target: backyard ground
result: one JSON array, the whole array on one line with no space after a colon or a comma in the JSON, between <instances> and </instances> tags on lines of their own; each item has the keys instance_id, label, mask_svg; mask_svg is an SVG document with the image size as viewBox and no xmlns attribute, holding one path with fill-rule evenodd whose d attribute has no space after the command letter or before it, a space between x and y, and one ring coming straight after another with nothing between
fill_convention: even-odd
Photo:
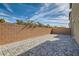
<instances>
[{"instance_id":1,"label":"backyard ground","mask_svg":"<svg viewBox=\"0 0 79 59\"><path fill-rule=\"evenodd\" d=\"M71 33L69 28L64 28L60 27L56 28L56 27L54 28L53 26L53 29L48 27L37 27L39 26L35 27L30 27L26 26L26 28L24 25L20 25L8 23L0 23L0 55L5 56L9 56L7 55L13 56L17 56L15 55L22 56L61 56L65 55L65 56L69 55L67 56L72 56L73 54L73 56L77 55L75 56L79 55L79 50L78 46L71 35L70 35ZM50 34L51 33L53 34Z\"/></svg>"},{"instance_id":2,"label":"backyard ground","mask_svg":"<svg viewBox=\"0 0 79 59\"><path fill-rule=\"evenodd\" d=\"M79 54L79 49L77 45L74 41L70 35L65 35L51 34L46 34L48 35L38 36L40 37L31 38L26 40L15 42L10 44L2 45L0 47L0 55L4 55L7 56L8 55L13 56L17 55L22 56L78 56Z\"/></svg>"},{"instance_id":3,"label":"backyard ground","mask_svg":"<svg viewBox=\"0 0 79 59\"><path fill-rule=\"evenodd\" d=\"M31 49L30 49L27 51L19 55L20 56L78 56L79 54L79 49L75 42L74 41L71 36L67 35L59 35L55 34L53 35L47 35L47 36L42 38L42 40L40 37L40 41L37 41L37 43L40 43L38 46L34 47ZM38 40L39 40L39 39L38 38ZM41 44L41 42L42 42L42 43Z\"/></svg>"}]
</instances>

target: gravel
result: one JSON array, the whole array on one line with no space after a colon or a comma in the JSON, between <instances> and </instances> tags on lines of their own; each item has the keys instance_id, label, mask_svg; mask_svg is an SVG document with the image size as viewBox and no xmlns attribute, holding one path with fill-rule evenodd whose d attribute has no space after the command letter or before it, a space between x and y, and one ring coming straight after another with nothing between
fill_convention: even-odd
<instances>
[{"instance_id":1,"label":"gravel","mask_svg":"<svg viewBox=\"0 0 79 59\"><path fill-rule=\"evenodd\" d=\"M78 56L79 54L79 50L78 46L74 41L70 35L57 35L53 37L52 36L47 38L43 38L42 37L41 42L43 40L44 40L46 41L42 43L37 46L32 48L25 52L19 55L20 56ZM40 41L38 42L39 44L40 42Z\"/></svg>"}]
</instances>

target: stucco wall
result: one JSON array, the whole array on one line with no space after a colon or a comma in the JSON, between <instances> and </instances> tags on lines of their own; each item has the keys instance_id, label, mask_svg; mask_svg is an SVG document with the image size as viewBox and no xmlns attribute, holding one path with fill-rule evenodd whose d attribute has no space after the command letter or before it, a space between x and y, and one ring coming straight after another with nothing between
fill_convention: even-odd
<instances>
[{"instance_id":1,"label":"stucco wall","mask_svg":"<svg viewBox=\"0 0 79 59\"><path fill-rule=\"evenodd\" d=\"M72 12L71 16L72 18L72 22L71 20L72 24L71 23L72 26L72 30L74 31L72 31L75 39L78 44L79 44L79 3L75 3L73 4L72 5Z\"/></svg>"},{"instance_id":2,"label":"stucco wall","mask_svg":"<svg viewBox=\"0 0 79 59\"><path fill-rule=\"evenodd\" d=\"M71 29L70 28L58 27L54 27L52 32L54 33L52 34L61 34L70 35L71 33Z\"/></svg>"},{"instance_id":3,"label":"stucco wall","mask_svg":"<svg viewBox=\"0 0 79 59\"><path fill-rule=\"evenodd\" d=\"M16 41L24 40L29 38L38 37L39 36L50 34L51 28L46 28L46 27L38 27L38 26L33 28L31 27L26 26L26 27L24 25L10 24L10 23L0 23L0 45L2 45L2 44L7 44L7 43L16 42ZM24 27L25 27L25 28ZM24 28L24 29L23 29Z\"/></svg>"}]
</instances>

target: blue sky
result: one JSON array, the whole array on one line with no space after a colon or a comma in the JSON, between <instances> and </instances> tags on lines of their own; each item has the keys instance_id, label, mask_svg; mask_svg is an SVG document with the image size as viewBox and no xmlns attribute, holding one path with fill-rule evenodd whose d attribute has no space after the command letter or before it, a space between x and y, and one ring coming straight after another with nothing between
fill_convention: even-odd
<instances>
[{"instance_id":1,"label":"blue sky","mask_svg":"<svg viewBox=\"0 0 79 59\"><path fill-rule=\"evenodd\" d=\"M16 3L18 4L12 3L14 4L10 3L9 4L5 3L7 4L0 4L0 18L5 18L7 22L13 22L11 23L16 22L16 19L27 20L33 20L37 22L38 21L44 24L49 24L55 26L63 26L68 27L69 19L69 4L65 3L61 4L63 3L24 3L26 4L22 3Z\"/></svg>"}]
</instances>

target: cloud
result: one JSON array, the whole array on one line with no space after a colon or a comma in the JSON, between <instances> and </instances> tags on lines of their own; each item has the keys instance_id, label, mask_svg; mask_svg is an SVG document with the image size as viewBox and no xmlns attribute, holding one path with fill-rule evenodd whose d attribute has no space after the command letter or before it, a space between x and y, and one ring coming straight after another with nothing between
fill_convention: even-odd
<instances>
[{"instance_id":1,"label":"cloud","mask_svg":"<svg viewBox=\"0 0 79 59\"><path fill-rule=\"evenodd\" d=\"M40 18L40 20L36 20L37 23L38 21L42 23L50 23L48 24L52 23L53 25L54 21L56 23L62 23L65 24L63 23L67 24L70 22L68 20L56 19L51 20L53 19L51 19L49 20L45 18Z\"/></svg>"},{"instance_id":2,"label":"cloud","mask_svg":"<svg viewBox=\"0 0 79 59\"><path fill-rule=\"evenodd\" d=\"M52 3L43 3L45 4L41 4L44 5L39 9L41 10L39 10L34 14L39 14L47 12L49 10L49 6L51 9L50 5L51 7Z\"/></svg>"},{"instance_id":3,"label":"cloud","mask_svg":"<svg viewBox=\"0 0 79 59\"><path fill-rule=\"evenodd\" d=\"M7 22L8 22L12 23L13 22L9 20L9 18L2 16L0 16L0 18L6 19L4 20Z\"/></svg>"},{"instance_id":4,"label":"cloud","mask_svg":"<svg viewBox=\"0 0 79 59\"><path fill-rule=\"evenodd\" d=\"M0 18L5 18L5 17L10 20L9 18L11 18L15 20L18 19L24 19L28 17L23 18L25 17L22 16L18 17L17 16L6 13L4 10L0 10Z\"/></svg>"},{"instance_id":5,"label":"cloud","mask_svg":"<svg viewBox=\"0 0 79 59\"><path fill-rule=\"evenodd\" d=\"M48 19L48 18L52 18L52 19L54 18L55 19L56 18L57 19L58 18L58 19L68 19L68 14L69 13L68 10L70 9L68 7L69 4L59 4L57 3L57 4L55 4L54 6L57 6L58 7L50 10L50 11L48 11L50 8L48 8L53 6L52 4L46 4L43 7L42 6L40 10L38 10L38 12L35 13L35 15L30 19L35 20L35 19L45 18L44 16L48 15L48 16L46 17ZM64 14L64 15L60 15L61 16L53 17L54 15L61 14L61 13ZM52 17L49 16L49 15L53 15ZM51 5L52 5L52 6ZM45 12L46 11L46 12ZM64 16L65 15L65 16Z\"/></svg>"},{"instance_id":6,"label":"cloud","mask_svg":"<svg viewBox=\"0 0 79 59\"><path fill-rule=\"evenodd\" d=\"M48 20L45 22L49 22L54 23L52 22L60 23L65 23L66 24L70 21L64 20L58 19L60 20Z\"/></svg>"},{"instance_id":7,"label":"cloud","mask_svg":"<svg viewBox=\"0 0 79 59\"><path fill-rule=\"evenodd\" d=\"M69 4L64 3L66 4L58 3L53 4L45 3L47 4L43 4L45 5L41 7L41 9L36 12L34 16L29 19L32 20L38 21L42 23L47 24L56 25L56 23L59 27L61 24L63 26L67 26L68 28L69 18ZM59 24L59 25L58 25L58 24Z\"/></svg>"},{"instance_id":8,"label":"cloud","mask_svg":"<svg viewBox=\"0 0 79 59\"><path fill-rule=\"evenodd\" d=\"M0 16L11 16L3 12L0 12Z\"/></svg>"},{"instance_id":9,"label":"cloud","mask_svg":"<svg viewBox=\"0 0 79 59\"><path fill-rule=\"evenodd\" d=\"M47 3L43 4L47 7L48 7L52 4Z\"/></svg>"},{"instance_id":10,"label":"cloud","mask_svg":"<svg viewBox=\"0 0 79 59\"><path fill-rule=\"evenodd\" d=\"M36 11L32 17L30 17L30 20L34 20L37 21L45 23L44 24L48 23L51 24L55 24L53 23L57 24L58 23L67 24L70 22L68 21L69 15L69 4L65 3L66 4L62 3L46 3L41 5L43 6L38 10ZM7 10L11 12L11 14L6 12L0 12L0 15L5 16L9 17L7 18L18 19L25 19L25 18L23 15L22 17L20 16L12 15L13 11L10 7L10 5L6 4L3 5L5 6ZM20 4L20 6L23 5L25 4ZM32 9L36 7L33 7L31 6ZM27 19L29 18L27 17L26 17ZM30 9L29 5L28 6ZM18 5L18 7L19 7L19 6Z\"/></svg>"},{"instance_id":11,"label":"cloud","mask_svg":"<svg viewBox=\"0 0 79 59\"><path fill-rule=\"evenodd\" d=\"M63 16L61 15L56 18L55 19L67 20L68 22L69 17L67 16Z\"/></svg>"},{"instance_id":12,"label":"cloud","mask_svg":"<svg viewBox=\"0 0 79 59\"><path fill-rule=\"evenodd\" d=\"M11 21L6 18L5 21L11 23L13 22Z\"/></svg>"},{"instance_id":13,"label":"cloud","mask_svg":"<svg viewBox=\"0 0 79 59\"><path fill-rule=\"evenodd\" d=\"M3 5L5 6L7 10L13 13L13 12L9 5L5 3Z\"/></svg>"},{"instance_id":14,"label":"cloud","mask_svg":"<svg viewBox=\"0 0 79 59\"><path fill-rule=\"evenodd\" d=\"M0 18L4 18L6 22L8 22L12 23L16 22L16 19L22 20L23 19L24 20L26 18L22 17L18 17L11 15L7 14L3 12L0 12Z\"/></svg>"}]
</instances>

